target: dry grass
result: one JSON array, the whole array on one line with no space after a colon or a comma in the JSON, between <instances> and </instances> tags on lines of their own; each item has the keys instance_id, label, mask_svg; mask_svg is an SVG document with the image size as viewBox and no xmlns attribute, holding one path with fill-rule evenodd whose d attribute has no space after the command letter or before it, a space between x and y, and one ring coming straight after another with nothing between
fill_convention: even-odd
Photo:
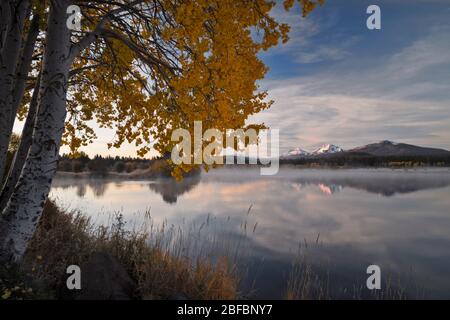
<instances>
[{"instance_id":1,"label":"dry grass","mask_svg":"<svg viewBox=\"0 0 450 320\"><path fill-rule=\"evenodd\" d=\"M136 297L144 299L170 299L184 297L190 299L236 299L244 297L238 292L239 281L245 274L241 268L239 278L235 267L228 257L238 257L238 251L235 247L227 248L228 255L213 262L207 258L207 254L196 256L192 253L206 251L193 238L198 238L203 245L205 240L200 237L200 231L209 223L209 219L192 233L184 233L179 229L168 228L164 223L160 228L142 228L149 231L130 231L125 228L125 224L121 215L117 215L109 227L94 226L88 217L78 212L67 213L48 201L36 233L26 254L23 271L7 270L8 274L1 274L5 271L0 267L0 300L4 297L9 298L39 299L58 298L58 288L65 284L67 266L74 264L81 265L95 252L101 251L109 253L118 259L138 286ZM322 261L313 253L323 247L318 236L315 242L309 243L305 242L300 245L297 257L293 263L284 298L291 300L352 299L412 299L424 297L423 288L415 287L413 282L406 285L400 282L398 277L387 277L382 286L383 290L376 291L368 295L367 288L355 285L349 288L339 288L338 292L333 290L332 269L327 263ZM245 236L248 230L246 221L242 226ZM29 288L30 278L36 286ZM406 292L417 292L414 296L406 295ZM210 241L215 244L218 240L214 238ZM257 225L252 228L254 233Z\"/></svg>"},{"instance_id":2,"label":"dry grass","mask_svg":"<svg viewBox=\"0 0 450 320\"><path fill-rule=\"evenodd\" d=\"M333 300L340 299L363 300L392 300L423 299L425 296L424 288L420 287L414 280L414 275L411 269L407 274L409 279L401 279L400 275L388 274L383 277L380 290L368 290L364 281L363 285L357 283L356 281L348 287L338 287L334 284L336 275L332 270L330 263L319 259L317 255L323 247L318 236L315 242L309 243L305 240L303 244L300 244L298 253L292 264L285 294L286 300Z\"/></svg>"},{"instance_id":3,"label":"dry grass","mask_svg":"<svg viewBox=\"0 0 450 320\"><path fill-rule=\"evenodd\" d=\"M73 264L79 265L88 260L92 253L98 251L108 252L118 259L138 285L137 297L148 299L165 299L182 296L191 299L238 299L238 280L234 271L227 259L223 258L213 263L204 258L190 258L179 253L184 251L176 248L170 248L162 241L164 230L152 230L158 234L150 234L146 232L130 231L125 230L122 215L117 215L115 222L109 227L94 226L86 216L77 212L69 213L64 212L52 203L48 201L38 229L26 254L24 264L32 278L47 286L50 291L56 292L65 279L67 266ZM171 241L177 245L182 245L180 241Z\"/></svg>"},{"instance_id":4,"label":"dry grass","mask_svg":"<svg viewBox=\"0 0 450 320\"><path fill-rule=\"evenodd\" d=\"M300 243L297 255L292 264L287 286L286 297L287 300L321 300L330 298L329 285L329 273L325 278L323 275L319 275L316 271L317 267L314 267L311 261L310 253L315 250L319 250L322 245L319 241L319 235L313 244L308 244L306 240L302 243Z\"/></svg>"}]
</instances>

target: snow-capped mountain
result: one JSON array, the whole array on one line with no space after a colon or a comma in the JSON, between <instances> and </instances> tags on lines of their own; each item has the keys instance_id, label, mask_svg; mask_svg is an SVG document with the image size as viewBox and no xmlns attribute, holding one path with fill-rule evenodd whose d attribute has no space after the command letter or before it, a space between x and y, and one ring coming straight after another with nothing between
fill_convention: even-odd
<instances>
[{"instance_id":1,"label":"snow-capped mountain","mask_svg":"<svg viewBox=\"0 0 450 320\"><path fill-rule=\"evenodd\" d=\"M284 154L282 155L287 157L290 156L307 156L311 154L309 152L304 150L300 148L295 148L291 150Z\"/></svg>"},{"instance_id":2,"label":"snow-capped mountain","mask_svg":"<svg viewBox=\"0 0 450 320\"><path fill-rule=\"evenodd\" d=\"M325 145L324 145L312 152L313 156L314 155L331 154L343 152L344 150L338 146L331 144L327 144Z\"/></svg>"},{"instance_id":3,"label":"snow-capped mountain","mask_svg":"<svg viewBox=\"0 0 450 320\"><path fill-rule=\"evenodd\" d=\"M328 158L329 154L334 156L332 158L349 155L356 157L365 157L369 156L378 157L398 157L396 156L409 157L425 156L434 157L450 157L450 151L443 149L423 147L402 143L398 143L387 140L386 140L350 149L344 150L338 146L331 144L326 144L312 152L305 151L304 149L298 148L291 149L289 152L283 154L280 158L287 161L299 159L303 159Z\"/></svg>"},{"instance_id":4,"label":"snow-capped mountain","mask_svg":"<svg viewBox=\"0 0 450 320\"><path fill-rule=\"evenodd\" d=\"M282 155L283 158L305 157L318 156L337 153L343 152L344 150L338 146L331 144L326 144L316 150L312 152L309 152L301 148L295 148L290 150Z\"/></svg>"}]
</instances>

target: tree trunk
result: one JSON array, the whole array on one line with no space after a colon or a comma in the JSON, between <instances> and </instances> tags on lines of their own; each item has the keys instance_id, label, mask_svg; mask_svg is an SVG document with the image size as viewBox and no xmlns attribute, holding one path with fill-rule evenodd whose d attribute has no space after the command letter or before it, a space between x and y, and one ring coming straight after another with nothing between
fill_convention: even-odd
<instances>
[{"instance_id":1,"label":"tree trunk","mask_svg":"<svg viewBox=\"0 0 450 320\"><path fill-rule=\"evenodd\" d=\"M66 27L67 7L73 2L68 0L52 1L48 22L47 41L44 56L38 102L39 107L33 134L32 144L19 180L8 203L2 214L0 224L0 260L8 262L21 260L29 242L34 233L49 193L53 177L56 171L61 139L63 133L66 114L66 95L69 70L72 62L70 58L70 30Z\"/></svg>"},{"instance_id":2,"label":"tree trunk","mask_svg":"<svg viewBox=\"0 0 450 320\"><path fill-rule=\"evenodd\" d=\"M7 175L4 180L3 188L0 191L0 214L5 207L7 201L11 195L14 187L17 182L24 164L31 142L32 133L35 121L37 106L37 98L39 90L40 81L38 77L34 90L27 117L24 126L19 147L15 154ZM32 57L36 41L39 31L39 16L34 15L23 51L20 63L18 67L15 84L13 91L12 110L9 132L12 132L17 111L22 102L25 89L26 81L31 65Z\"/></svg>"},{"instance_id":3,"label":"tree trunk","mask_svg":"<svg viewBox=\"0 0 450 320\"><path fill-rule=\"evenodd\" d=\"M25 91L28 75L30 71L34 51L37 38L39 34L39 15L35 14L31 23L27 37L17 69L16 74L13 91L12 92L12 112L10 122L11 131L12 131L17 111L20 106L22 102Z\"/></svg>"},{"instance_id":4,"label":"tree trunk","mask_svg":"<svg viewBox=\"0 0 450 320\"><path fill-rule=\"evenodd\" d=\"M5 44L6 38L11 20L12 15L11 13L12 1L5 0L1 0L0 5L0 56Z\"/></svg>"},{"instance_id":5,"label":"tree trunk","mask_svg":"<svg viewBox=\"0 0 450 320\"><path fill-rule=\"evenodd\" d=\"M12 93L16 69L22 42L22 33L25 19L29 8L28 1L22 0L17 7L16 11L12 12L11 22L6 36L4 48L2 49L0 59L0 181L2 181L5 168L8 148L11 135L10 128L10 123L12 111L12 103L13 95Z\"/></svg>"},{"instance_id":6,"label":"tree trunk","mask_svg":"<svg viewBox=\"0 0 450 320\"><path fill-rule=\"evenodd\" d=\"M13 192L14 188L18 181L27 157L32 141L33 128L34 128L38 104L38 96L40 84L40 75L39 75L35 85L26 120L22 132L20 143L10 167L9 173L0 194L0 213L3 211L7 203Z\"/></svg>"}]
</instances>

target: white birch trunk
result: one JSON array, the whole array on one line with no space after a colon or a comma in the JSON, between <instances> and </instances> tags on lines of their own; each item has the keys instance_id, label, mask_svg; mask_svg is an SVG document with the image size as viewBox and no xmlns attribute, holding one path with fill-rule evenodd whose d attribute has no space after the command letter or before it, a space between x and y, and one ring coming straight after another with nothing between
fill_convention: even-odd
<instances>
[{"instance_id":1,"label":"white birch trunk","mask_svg":"<svg viewBox=\"0 0 450 320\"><path fill-rule=\"evenodd\" d=\"M9 171L4 180L4 184L0 191L0 213L2 212L17 182L24 164L31 142L32 133L35 121L37 106L37 97L39 90L40 79L37 79L31 102L30 103L27 117L23 128L19 147L15 154L9 169ZM26 80L31 66L33 52L39 31L39 16L34 16L24 48L18 68L13 92L12 109L9 132L12 134L15 119L17 111L22 102L25 91Z\"/></svg>"},{"instance_id":2,"label":"white birch trunk","mask_svg":"<svg viewBox=\"0 0 450 320\"><path fill-rule=\"evenodd\" d=\"M9 28L6 35L5 44L1 52L0 61L0 181L2 180L5 169L7 153L8 148L11 135L10 124L12 111L13 89L16 67L18 62L22 41L22 33L25 19L29 8L28 1L22 0L17 7L17 11L13 12Z\"/></svg>"},{"instance_id":3,"label":"white birch trunk","mask_svg":"<svg viewBox=\"0 0 450 320\"><path fill-rule=\"evenodd\" d=\"M29 29L26 41L23 48L19 63L17 67L12 95L12 112L10 122L10 127L12 132L12 130L18 109L22 102L25 91L28 75L30 71L34 51L36 42L39 32L39 15L34 15L34 16Z\"/></svg>"},{"instance_id":4,"label":"white birch trunk","mask_svg":"<svg viewBox=\"0 0 450 320\"><path fill-rule=\"evenodd\" d=\"M56 171L61 139L63 133L66 114L66 98L68 75L71 64L70 51L70 30L66 28L67 10L72 1L66 0L52 1L48 22L47 40L45 49L38 102L39 107L33 134L32 144L29 151L26 162L14 191L3 212L0 222L0 260L7 261L20 261L35 230L41 216L44 205L49 193L53 177Z\"/></svg>"},{"instance_id":5,"label":"white birch trunk","mask_svg":"<svg viewBox=\"0 0 450 320\"><path fill-rule=\"evenodd\" d=\"M34 128L38 104L38 96L40 85L40 75L39 75L34 89L27 116L23 129L19 146L14 156L9 172L2 190L0 194L0 214L4 209L8 200L9 200L18 181L26 160L32 141L33 128Z\"/></svg>"}]
</instances>

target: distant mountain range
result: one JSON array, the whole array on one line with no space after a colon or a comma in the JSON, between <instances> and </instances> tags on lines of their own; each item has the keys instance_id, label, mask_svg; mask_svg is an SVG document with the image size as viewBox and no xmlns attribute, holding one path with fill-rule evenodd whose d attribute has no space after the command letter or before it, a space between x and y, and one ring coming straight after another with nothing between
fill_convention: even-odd
<instances>
[{"instance_id":1,"label":"distant mountain range","mask_svg":"<svg viewBox=\"0 0 450 320\"><path fill-rule=\"evenodd\" d=\"M312 155L318 155L331 154L343 152L344 150L338 146L330 144L326 144L312 152Z\"/></svg>"},{"instance_id":2,"label":"distant mountain range","mask_svg":"<svg viewBox=\"0 0 450 320\"><path fill-rule=\"evenodd\" d=\"M330 144L326 144L311 152L309 152L301 148L296 148L291 150L282 156L286 157L297 156L303 157L301 156L308 156L330 154L341 152L345 151L344 150L338 146Z\"/></svg>"},{"instance_id":3,"label":"distant mountain range","mask_svg":"<svg viewBox=\"0 0 450 320\"><path fill-rule=\"evenodd\" d=\"M306 151L300 148L295 148L284 154L280 157L285 159L306 158L314 158L331 155L366 155L378 157L403 157L426 156L450 156L450 151L442 149L422 147L403 143L397 143L385 140L380 142L358 147L348 150L344 150L338 146L330 144L327 144L311 152Z\"/></svg>"}]
</instances>

